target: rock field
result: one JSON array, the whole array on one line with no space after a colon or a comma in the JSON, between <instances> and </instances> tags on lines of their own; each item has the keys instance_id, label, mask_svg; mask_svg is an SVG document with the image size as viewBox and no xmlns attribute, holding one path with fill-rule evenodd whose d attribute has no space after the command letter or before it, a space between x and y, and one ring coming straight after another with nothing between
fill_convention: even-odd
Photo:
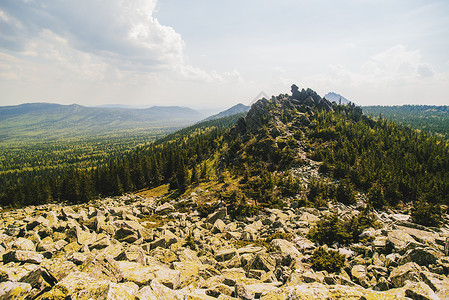
<instances>
[{"instance_id":1,"label":"rock field","mask_svg":"<svg viewBox=\"0 0 449 300\"><path fill-rule=\"evenodd\" d=\"M306 238L309 229L325 215L334 211L343 217L358 214L357 206L347 207L341 204L332 204L324 209L287 207L283 210L269 209L254 217L231 220L224 206L206 217L200 217L198 212L182 212L174 210L174 202L162 203L159 198L143 198L134 194L120 197L106 198L75 206L68 206L52 204L0 212L0 299L248 299L449 299L449 227L428 228L409 222L409 215L392 211L375 213L382 228L370 228L361 234L370 238L345 248L334 247L347 256L345 266L339 273L317 272L311 268L310 257L317 245ZM290 235L292 240L272 239L268 245L258 242L277 233ZM207 191L199 190L183 200L187 203L193 203L198 195Z\"/></svg>"}]
</instances>

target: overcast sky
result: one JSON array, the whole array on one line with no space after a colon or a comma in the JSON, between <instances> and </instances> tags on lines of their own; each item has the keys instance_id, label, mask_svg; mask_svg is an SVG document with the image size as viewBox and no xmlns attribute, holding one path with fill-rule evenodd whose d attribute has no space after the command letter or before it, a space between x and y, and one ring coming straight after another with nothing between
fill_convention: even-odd
<instances>
[{"instance_id":1,"label":"overcast sky","mask_svg":"<svg viewBox=\"0 0 449 300\"><path fill-rule=\"evenodd\" d=\"M262 90L269 95L289 92L292 82L303 88L311 87L321 95L334 91L361 105L426 104L449 105L449 1L413 0L272 0L64 0L0 0L0 105L12 105L27 102L52 102L64 104L78 103L82 105L121 104L145 106L158 105L177 105L193 107L224 108L240 102L248 105Z\"/></svg>"}]
</instances>

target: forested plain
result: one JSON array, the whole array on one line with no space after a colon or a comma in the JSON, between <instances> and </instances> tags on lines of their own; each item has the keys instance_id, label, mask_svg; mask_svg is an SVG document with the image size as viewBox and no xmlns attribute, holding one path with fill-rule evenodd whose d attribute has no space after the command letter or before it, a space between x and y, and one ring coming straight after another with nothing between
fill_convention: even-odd
<instances>
[{"instance_id":1,"label":"forested plain","mask_svg":"<svg viewBox=\"0 0 449 300\"><path fill-rule=\"evenodd\" d=\"M366 115L371 115L375 118L381 116L386 119L395 121L399 124L409 126L412 128L419 130L448 139L449 137L449 106L412 105L405 105L401 106L366 106L362 108Z\"/></svg>"}]
</instances>

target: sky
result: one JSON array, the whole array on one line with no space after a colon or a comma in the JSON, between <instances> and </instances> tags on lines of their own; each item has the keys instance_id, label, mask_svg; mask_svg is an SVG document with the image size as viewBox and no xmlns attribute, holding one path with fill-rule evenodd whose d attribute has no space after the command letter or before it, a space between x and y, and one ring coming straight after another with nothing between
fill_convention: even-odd
<instances>
[{"instance_id":1,"label":"sky","mask_svg":"<svg viewBox=\"0 0 449 300\"><path fill-rule=\"evenodd\" d=\"M338 93L359 105L391 105L414 104L449 105L449 1L415 0L275 0L67 0L0 0L0 106L32 102L46 102L87 105L120 104L136 106L175 105L197 108L226 108L238 103L249 104L262 91L269 95L289 93L293 82L301 88L311 88L322 96L331 91Z\"/></svg>"}]
</instances>

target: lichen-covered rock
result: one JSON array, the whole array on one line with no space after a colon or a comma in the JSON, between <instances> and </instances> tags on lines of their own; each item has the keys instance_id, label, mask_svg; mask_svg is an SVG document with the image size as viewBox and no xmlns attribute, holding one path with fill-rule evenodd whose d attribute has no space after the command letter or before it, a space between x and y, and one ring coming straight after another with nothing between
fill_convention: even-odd
<instances>
[{"instance_id":1,"label":"lichen-covered rock","mask_svg":"<svg viewBox=\"0 0 449 300\"><path fill-rule=\"evenodd\" d=\"M1 282L0 285L0 299L9 299L13 300L20 299L25 299L25 298L31 290L32 288L30 284L26 283L16 282L7 281L5 282Z\"/></svg>"},{"instance_id":2,"label":"lichen-covered rock","mask_svg":"<svg viewBox=\"0 0 449 300\"><path fill-rule=\"evenodd\" d=\"M42 254L37 253L33 251L15 250L13 250L8 252L3 255L3 262L6 263L11 262L30 263L39 264L43 261L44 257Z\"/></svg>"},{"instance_id":3,"label":"lichen-covered rock","mask_svg":"<svg viewBox=\"0 0 449 300\"><path fill-rule=\"evenodd\" d=\"M417 264L413 262L410 262L393 269L389 277L389 279L392 283L394 287L402 287L407 282L405 281L418 282L420 281L420 277L421 267Z\"/></svg>"}]
</instances>

